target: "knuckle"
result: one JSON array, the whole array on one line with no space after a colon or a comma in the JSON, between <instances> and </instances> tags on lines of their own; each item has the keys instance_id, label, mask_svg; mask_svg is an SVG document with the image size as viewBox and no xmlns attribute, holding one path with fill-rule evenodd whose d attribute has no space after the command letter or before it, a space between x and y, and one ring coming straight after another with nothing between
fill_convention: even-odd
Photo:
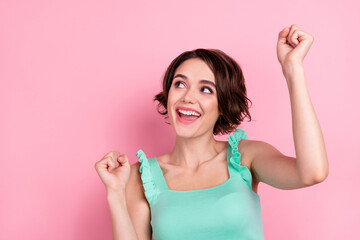
<instances>
[{"instance_id":1,"label":"knuckle","mask_svg":"<svg viewBox=\"0 0 360 240\"><path fill-rule=\"evenodd\" d=\"M115 153L114 151L114 159L116 159L123 154L119 153L121 152L116 151Z\"/></svg>"}]
</instances>

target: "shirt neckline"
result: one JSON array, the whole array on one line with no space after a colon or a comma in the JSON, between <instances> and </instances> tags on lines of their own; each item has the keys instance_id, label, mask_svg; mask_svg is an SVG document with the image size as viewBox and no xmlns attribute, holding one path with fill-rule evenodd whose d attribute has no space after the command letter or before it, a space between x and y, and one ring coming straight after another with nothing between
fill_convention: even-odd
<instances>
[{"instance_id":1,"label":"shirt neckline","mask_svg":"<svg viewBox=\"0 0 360 240\"><path fill-rule=\"evenodd\" d=\"M190 190L175 190L169 189L168 185L163 174L160 166L156 157L154 157L157 167L159 168L162 180L163 181L166 188L164 191L175 193L190 193L201 192L212 191L223 188L224 187L229 184L232 180L229 167L230 162L229 161L229 156L231 153L231 147L229 143L227 145L227 169L229 176L229 178L223 183L219 185L213 187L200 189Z\"/></svg>"}]
</instances>

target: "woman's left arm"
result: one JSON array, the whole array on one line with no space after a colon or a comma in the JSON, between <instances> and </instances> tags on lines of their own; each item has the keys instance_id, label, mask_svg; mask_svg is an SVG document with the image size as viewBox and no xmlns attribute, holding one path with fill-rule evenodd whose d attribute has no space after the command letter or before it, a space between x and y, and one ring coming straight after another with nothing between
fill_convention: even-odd
<instances>
[{"instance_id":1,"label":"woman's left arm","mask_svg":"<svg viewBox=\"0 0 360 240\"><path fill-rule=\"evenodd\" d=\"M282 189L291 189L308 186L321 182L328 176L329 169L327 155L324 140L320 126L308 92L303 64L303 60L311 46L313 42L313 36L305 32L294 24L290 28L286 27L280 32L277 47L277 56L282 68L283 73L287 82L290 97L292 120L292 126L296 158L289 157L282 154L271 145L263 142L257 141L257 150L254 149L253 153L252 168L258 180Z\"/></svg>"}]
</instances>

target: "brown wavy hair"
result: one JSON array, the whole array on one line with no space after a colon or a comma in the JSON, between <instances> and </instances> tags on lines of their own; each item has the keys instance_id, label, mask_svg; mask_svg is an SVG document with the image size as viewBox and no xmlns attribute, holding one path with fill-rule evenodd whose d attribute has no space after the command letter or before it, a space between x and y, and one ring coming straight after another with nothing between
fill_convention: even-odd
<instances>
[{"instance_id":1,"label":"brown wavy hair","mask_svg":"<svg viewBox=\"0 0 360 240\"><path fill-rule=\"evenodd\" d=\"M203 60L209 67L212 71L215 77L215 81L218 103L219 117L215 124L213 132L214 135L232 133L237 127L247 116L251 122L251 116L249 110L249 102L252 103L247 97L246 93L245 80L241 69L238 63L232 58L219 49L207 49L199 48L194 50L184 52L177 57L171 62L166 71L163 78L163 90L155 96L153 100L159 102L157 108L158 112L162 115L167 115L167 108L168 94L173 81L174 75L177 68L185 61L189 59L196 58Z\"/></svg>"}]
</instances>

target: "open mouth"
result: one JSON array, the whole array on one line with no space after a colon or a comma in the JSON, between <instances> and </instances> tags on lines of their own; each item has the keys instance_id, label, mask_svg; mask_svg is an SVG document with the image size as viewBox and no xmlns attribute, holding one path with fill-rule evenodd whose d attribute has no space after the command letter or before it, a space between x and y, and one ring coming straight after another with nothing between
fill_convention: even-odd
<instances>
[{"instance_id":1,"label":"open mouth","mask_svg":"<svg viewBox=\"0 0 360 240\"><path fill-rule=\"evenodd\" d=\"M194 111L187 111L179 109L176 110L176 111L179 117L184 120L189 121L193 121L197 119L201 116L201 114Z\"/></svg>"}]
</instances>

